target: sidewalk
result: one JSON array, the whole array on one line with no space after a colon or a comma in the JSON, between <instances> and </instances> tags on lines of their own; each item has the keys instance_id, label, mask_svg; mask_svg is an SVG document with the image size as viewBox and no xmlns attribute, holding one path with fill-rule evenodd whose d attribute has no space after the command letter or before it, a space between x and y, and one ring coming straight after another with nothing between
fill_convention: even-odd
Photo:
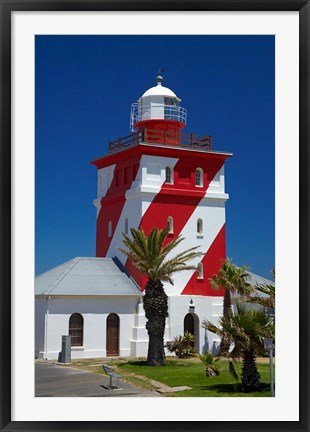
<instances>
[{"instance_id":1,"label":"sidewalk","mask_svg":"<svg viewBox=\"0 0 310 432\"><path fill-rule=\"evenodd\" d=\"M77 369L66 366L37 363L35 365L35 396L38 397L161 397L159 393L138 388L119 380L119 389L111 390L104 388L104 385L108 385L111 381L108 377Z\"/></svg>"}]
</instances>

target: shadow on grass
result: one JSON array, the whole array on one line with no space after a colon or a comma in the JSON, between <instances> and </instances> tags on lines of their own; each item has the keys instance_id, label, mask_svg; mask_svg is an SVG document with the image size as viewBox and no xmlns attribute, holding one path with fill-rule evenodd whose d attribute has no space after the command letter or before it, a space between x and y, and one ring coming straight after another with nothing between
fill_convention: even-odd
<instances>
[{"instance_id":1,"label":"shadow on grass","mask_svg":"<svg viewBox=\"0 0 310 432\"><path fill-rule=\"evenodd\" d=\"M135 366L139 366L139 367L143 366L147 366L147 361L127 361L126 365L127 364L128 365ZM121 364L120 366L122 366Z\"/></svg>"},{"instance_id":2,"label":"shadow on grass","mask_svg":"<svg viewBox=\"0 0 310 432\"><path fill-rule=\"evenodd\" d=\"M205 390L214 391L218 393L233 393L237 392L242 393L241 383L233 383L231 384L218 384L207 386L201 387L201 390ZM270 385L266 383L261 383L261 391L269 391L270 389Z\"/></svg>"},{"instance_id":3,"label":"shadow on grass","mask_svg":"<svg viewBox=\"0 0 310 432\"><path fill-rule=\"evenodd\" d=\"M139 367L143 366L156 367L161 367L159 368L170 366L176 367L181 366L179 367L189 366L189 364L185 361L181 360L177 361L171 361L167 360L163 365L151 366L153 365L148 365L146 360L136 361L134 360L130 361L130 360L126 362L126 365L135 366L139 366ZM122 366L122 364L119 365Z\"/></svg>"}]
</instances>

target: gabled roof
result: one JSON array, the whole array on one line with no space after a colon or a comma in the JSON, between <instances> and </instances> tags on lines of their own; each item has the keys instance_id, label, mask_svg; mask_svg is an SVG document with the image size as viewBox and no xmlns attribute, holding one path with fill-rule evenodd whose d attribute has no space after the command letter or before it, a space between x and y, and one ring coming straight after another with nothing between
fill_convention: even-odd
<instances>
[{"instance_id":1,"label":"gabled roof","mask_svg":"<svg viewBox=\"0 0 310 432\"><path fill-rule=\"evenodd\" d=\"M35 278L35 295L62 295L67 296L74 295L79 295L83 296L87 295L110 296L141 296L142 294L135 282L130 278L121 264L117 259L108 258L82 257L77 257L40 275Z\"/></svg>"},{"instance_id":2,"label":"gabled roof","mask_svg":"<svg viewBox=\"0 0 310 432\"><path fill-rule=\"evenodd\" d=\"M262 277L247 271L248 275L247 279L246 277L246 282L248 283L253 287L254 287L258 285L270 285L275 286L275 282ZM239 300L240 296L238 293L232 293L232 300L234 301ZM255 293L261 297L268 297L268 295L264 293L259 292Z\"/></svg>"},{"instance_id":3,"label":"gabled roof","mask_svg":"<svg viewBox=\"0 0 310 432\"><path fill-rule=\"evenodd\" d=\"M247 272L249 276L247 279L247 282L252 285L261 285L266 284L275 286L274 285L276 284L272 281L267 279L250 272Z\"/></svg>"}]
</instances>

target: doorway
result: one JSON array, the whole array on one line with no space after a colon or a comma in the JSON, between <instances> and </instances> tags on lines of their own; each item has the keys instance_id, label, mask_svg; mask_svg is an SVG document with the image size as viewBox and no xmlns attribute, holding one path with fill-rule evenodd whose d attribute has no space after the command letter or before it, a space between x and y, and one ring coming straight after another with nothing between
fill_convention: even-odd
<instances>
[{"instance_id":1,"label":"doorway","mask_svg":"<svg viewBox=\"0 0 310 432\"><path fill-rule=\"evenodd\" d=\"M117 314L113 313L112 313L107 316L106 340L106 355L109 356L118 356L119 354L119 318Z\"/></svg>"},{"instance_id":2,"label":"doorway","mask_svg":"<svg viewBox=\"0 0 310 432\"><path fill-rule=\"evenodd\" d=\"M187 331L192 334L195 338L196 339L192 342L192 346L197 350L199 350L199 322L197 315L192 313L188 313L184 318L184 333Z\"/></svg>"}]
</instances>

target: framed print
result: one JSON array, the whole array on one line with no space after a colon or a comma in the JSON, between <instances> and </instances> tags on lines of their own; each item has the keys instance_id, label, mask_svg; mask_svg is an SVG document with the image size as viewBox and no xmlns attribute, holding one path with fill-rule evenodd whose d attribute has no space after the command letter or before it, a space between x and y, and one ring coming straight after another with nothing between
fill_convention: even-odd
<instances>
[{"instance_id":1,"label":"framed print","mask_svg":"<svg viewBox=\"0 0 310 432\"><path fill-rule=\"evenodd\" d=\"M284 430L309 431L309 301L308 288L309 112L309 1L211 1L195 2L103 1L1 1L1 108L1 216L1 430L181 430ZM256 280L255 285L275 288L269 271L276 269L276 306L264 310L269 324L275 322L276 375L268 376L268 354L273 355L273 336L264 332L266 369L261 369L262 393L245 392L245 371L237 384L213 383L213 393L203 393L210 387L180 382L177 377L169 381L170 394L135 391L136 386L100 385L97 392L74 392L74 373L78 359L93 359L93 370L112 358L144 362L148 350L142 302L149 320L141 291L151 281L154 269L148 270L149 280L142 278L119 250L126 235L141 226L150 232L156 219L159 228L169 227L167 238L185 237L184 249L199 245L201 251L187 276L167 275L164 286L169 298L168 340L165 335L165 347L170 350L168 341L186 333L193 335L192 348L198 363L205 352L219 353L224 321L220 321L225 290L219 282L220 292L212 291L210 281L225 256L231 257ZM40 385L35 367L59 363L62 371L71 371L70 378L40 375ZM238 346L236 338L225 355L231 357ZM206 324L213 317L213 334ZM185 124L196 133L183 133ZM263 346L263 330L256 343ZM151 383L157 374L142 378ZM248 339L254 344L257 331ZM151 336L150 320L146 326Z\"/></svg>"}]
</instances>

